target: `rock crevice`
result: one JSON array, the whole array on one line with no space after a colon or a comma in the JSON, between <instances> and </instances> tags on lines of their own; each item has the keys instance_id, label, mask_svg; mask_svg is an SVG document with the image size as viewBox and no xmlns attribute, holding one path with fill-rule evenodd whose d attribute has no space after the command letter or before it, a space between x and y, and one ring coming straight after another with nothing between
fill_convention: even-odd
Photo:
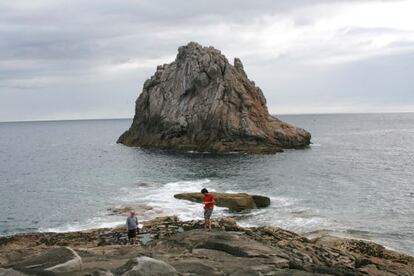
<instances>
[{"instance_id":1,"label":"rock crevice","mask_svg":"<svg viewBox=\"0 0 414 276\"><path fill-rule=\"evenodd\" d=\"M234 65L230 64L225 56L218 50L211 47L204 47L191 41L188 45L179 47L176 59L171 63L158 66L154 75L144 83L142 92L136 102L135 115L131 128L121 135L117 142L130 146L138 146L146 148L153 148L218 152L255 152L259 153L276 152L286 148L301 148L309 145L311 136L309 132L302 129L283 122L269 114L266 104L266 100L261 90L253 81L249 80L240 59L234 58Z\"/></svg>"}]
</instances>

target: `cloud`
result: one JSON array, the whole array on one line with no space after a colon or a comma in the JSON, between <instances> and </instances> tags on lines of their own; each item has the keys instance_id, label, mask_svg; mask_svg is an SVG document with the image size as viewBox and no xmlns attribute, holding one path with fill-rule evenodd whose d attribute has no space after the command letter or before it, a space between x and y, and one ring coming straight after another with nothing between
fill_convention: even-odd
<instances>
[{"instance_id":1,"label":"cloud","mask_svg":"<svg viewBox=\"0 0 414 276\"><path fill-rule=\"evenodd\" d=\"M0 120L22 120L53 117L53 118L110 117L132 116L134 102L145 79L152 75L156 65L171 62L176 54L177 47L191 41L197 41L207 46L212 45L221 50L231 60L235 55L242 59L250 77L264 90L271 111L285 110L320 111L329 110L333 106L346 106L350 103L358 109L356 99L350 91L358 91L361 109L378 102L370 91L361 92L360 88L353 80L362 74L370 83L369 89L380 92L382 100L387 101L395 107L401 104L414 105L414 100L403 92L397 93L386 90L383 82L375 82L379 78L395 84L394 91L407 91L413 87L411 79L405 72L412 71L414 64L403 60L414 52L414 18L410 13L414 8L413 1L353 1L309 0L276 1L265 0L253 2L245 0L209 1L128 0L120 2L115 0L63 1L44 0L34 1L0 1ZM396 70L374 70L369 65L387 59L387 66ZM348 90L333 88L340 85ZM321 98L313 95L328 95Z\"/></svg>"}]
</instances>

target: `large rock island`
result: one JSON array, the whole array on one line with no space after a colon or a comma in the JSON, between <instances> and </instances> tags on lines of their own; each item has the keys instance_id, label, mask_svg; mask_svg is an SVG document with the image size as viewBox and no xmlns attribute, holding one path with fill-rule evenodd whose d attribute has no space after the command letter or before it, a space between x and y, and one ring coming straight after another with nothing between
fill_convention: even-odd
<instances>
[{"instance_id":1,"label":"large rock island","mask_svg":"<svg viewBox=\"0 0 414 276\"><path fill-rule=\"evenodd\" d=\"M288 148L302 148L310 144L311 134L305 130L286 123L270 115L266 105L266 100L260 88L256 86L254 82L248 79L240 59L235 58L233 65L229 63L226 57L218 50L212 47L204 47L191 41L188 45L180 47L176 59L172 63L158 66L154 75L144 83L143 90L136 102L135 115L131 128L121 135L117 142L129 146L192 151L273 153Z\"/></svg>"}]
</instances>

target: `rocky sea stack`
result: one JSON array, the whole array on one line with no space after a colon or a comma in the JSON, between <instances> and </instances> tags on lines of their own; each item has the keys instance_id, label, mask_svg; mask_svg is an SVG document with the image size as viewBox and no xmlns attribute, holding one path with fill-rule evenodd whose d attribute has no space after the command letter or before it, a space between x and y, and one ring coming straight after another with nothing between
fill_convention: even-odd
<instances>
[{"instance_id":1,"label":"rocky sea stack","mask_svg":"<svg viewBox=\"0 0 414 276\"><path fill-rule=\"evenodd\" d=\"M128 146L139 146L139 147L208 152L242 152L265 153L277 152L287 148L302 148L310 144L311 134L303 129L283 122L269 114L266 104L266 100L260 88L256 86L254 82L248 79L240 59L235 58L232 66L220 51L212 47L204 47L192 41L188 45L179 47L175 62L158 66L155 74L144 83L143 90L136 102L135 114L132 127L119 137L118 142Z\"/></svg>"}]
</instances>

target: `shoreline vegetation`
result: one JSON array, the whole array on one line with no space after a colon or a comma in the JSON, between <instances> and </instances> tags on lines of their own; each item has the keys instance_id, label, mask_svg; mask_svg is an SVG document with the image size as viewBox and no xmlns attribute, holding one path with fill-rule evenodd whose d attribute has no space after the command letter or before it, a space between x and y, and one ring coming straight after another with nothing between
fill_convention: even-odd
<instances>
[{"instance_id":1,"label":"shoreline vegetation","mask_svg":"<svg viewBox=\"0 0 414 276\"><path fill-rule=\"evenodd\" d=\"M143 222L143 226L138 236L139 245L128 245L127 233L124 226L63 233L28 233L0 237L0 275L52 275L56 274L79 275L316 275L414 275L414 257L386 249L384 246L368 241L334 237L322 234L311 239L280 228L267 226L261 227L240 227L232 217L213 220L213 232L203 231L203 222L198 220L181 221L175 216L157 218Z\"/></svg>"}]
</instances>

